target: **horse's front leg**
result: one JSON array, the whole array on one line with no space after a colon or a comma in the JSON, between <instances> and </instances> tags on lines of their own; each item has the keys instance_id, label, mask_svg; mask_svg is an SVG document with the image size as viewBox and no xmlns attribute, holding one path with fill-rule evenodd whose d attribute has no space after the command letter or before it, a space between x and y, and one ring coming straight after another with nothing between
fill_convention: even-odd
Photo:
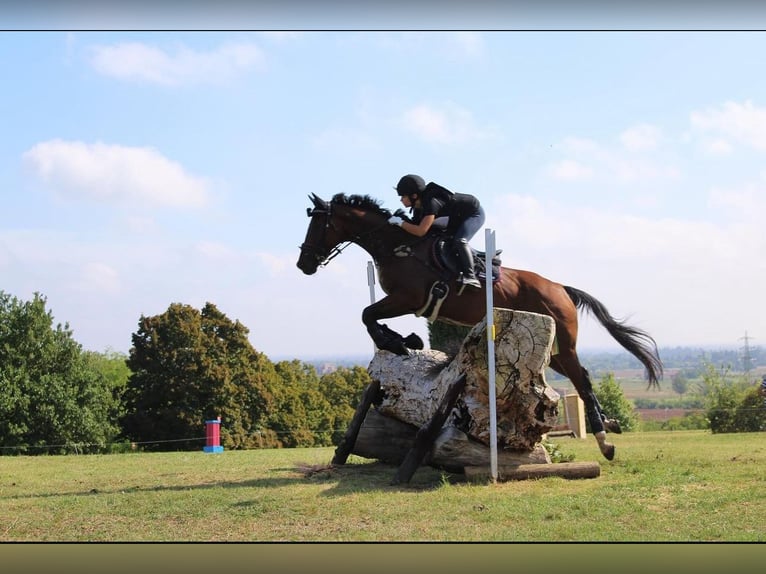
<instances>
[{"instance_id":1,"label":"horse's front leg","mask_svg":"<svg viewBox=\"0 0 766 574\"><path fill-rule=\"evenodd\" d=\"M379 323L379 319L392 318L404 315L412 312L388 296L365 308L362 313L362 320L366 327L369 334L377 348L401 355L409 355L409 349L423 349L422 339L414 333L405 338L384 324Z\"/></svg>"}]
</instances>

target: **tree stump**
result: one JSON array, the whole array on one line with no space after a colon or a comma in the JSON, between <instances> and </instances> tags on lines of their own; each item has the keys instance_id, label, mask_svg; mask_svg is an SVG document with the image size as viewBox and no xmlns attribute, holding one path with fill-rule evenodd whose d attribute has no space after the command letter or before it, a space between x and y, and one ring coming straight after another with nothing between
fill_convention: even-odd
<instances>
[{"instance_id":1,"label":"tree stump","mask_svg":"<svg viewBox=\"0 0 766 574\"><path fill-rule=\"evenodd\" d=\"M367 370L379 388L350 448L350 452L368 458L412 466L414 460L440 468L488 467L490 445L486 322L481 322L470 331L454 359L436 350L414 351L405 357L378 350ZM523 465L550 464L550 458L540 443L544 435L557 424L559 394L545 382L544 372L549 363L555 336L555 322L546 315L495 308L493 312L495 328L495 366L498 466L509 470ZM445 409L444 394L464 376L464 385L441 424L439 409ZM439 422L440 431L428 439L428 448L421 457L426 434L421 433L417 449L413 450L419 431L429 427L431 434L435 422ZM400 469L399 479L409 480L408 473Z\"/></svg>"}]
</instances>

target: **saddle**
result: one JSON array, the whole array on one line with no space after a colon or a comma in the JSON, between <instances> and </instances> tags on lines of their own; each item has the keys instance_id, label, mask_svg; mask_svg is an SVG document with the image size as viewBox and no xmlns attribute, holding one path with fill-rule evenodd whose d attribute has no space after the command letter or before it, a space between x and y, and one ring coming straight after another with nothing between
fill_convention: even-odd
<instances>
[{"instance_id":1,"label":"saddle","mask_svg":"<svg viewBox=\"0 0 766 574\"><path fill-rule=\"evenodd\" d=\"M440 237L433 243L432 250L432 261L433 265L443 272L447 273L451 276L457 276L460 271L457 255L451 247L452 239L449 237ZM471 249L474 261L474 269L476 276L480 279L487 280L487 272L486 253L472 248ZM503 250L497 250L495 255L491 261L491 277L493 282L497 282L500 277L500 273L501 261L499 257Z\"/></svg>"},{"instance_id":2,"label":"saddle","mask_svg":"<svg viewBox=\"0 0 766 574\"><path fill-rule=\"evenodd\" d=\"M449 294L449 287L447 280L457 276L460 272L457 255L453 249L451 237L439 237L433 242L431 252L431 264L442 273L443 278L435 282L430 288L426 302L414 315L423 316L430 322L436 321L442 304ZM474 261L474 268L477 278L487 280L487 274L486 253L471 248ZM490 263L490 275L493 282L497 282L500 277L501 261L499 257L502 250L497 250Z\"/></svg>"}]
</instances>

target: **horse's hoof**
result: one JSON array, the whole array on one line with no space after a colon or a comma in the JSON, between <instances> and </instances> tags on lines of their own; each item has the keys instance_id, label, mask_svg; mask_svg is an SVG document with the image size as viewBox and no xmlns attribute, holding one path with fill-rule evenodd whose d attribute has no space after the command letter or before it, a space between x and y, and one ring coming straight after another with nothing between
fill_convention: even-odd
<instances>
[{"instance_id":1,"label":"horse's hoof","mask_svg":"<svg viewBox=\"0 0 766 574\"><path fill-rule=\"evenodd\" d=\"M421 338L415 333L411 333L411 334L404 338L403 342L406 347L410 349L417 350L421 350L424 348L424 344Z\"/></svg>"},{"instance_id":2,"label":"horse's hoof","mask_svg":"<svg viewBox=\"0 0 766 574\"><path fill-rule=\"evenodd\" d=\"M403 339L400 338L397 340L390 341L382 348L391 352L397 355L409 355L409 349L405 345Z\"/></svg>"},{"instance_id":3,"label":"horse's hoof","mask_svg":"<svg viewBox=\"0 0 766 574\"><path fill-rule=\"evenodd\" d=\"M618 434L622 434L621 427L617 419L606 419L602 422L606 431L611 433Z\"/></svg>"},{"instance_id":4,"label":"horse's hoof","mask_svg":"<svg viewBox=\"0 0 766 574\"><path fill-rule=\"evenodd\" d=\"M613 460L615 453L615 446L611 444L606 444L601 447L601 451L604 457L609 461Z\"/></svg>"}]
</instances>

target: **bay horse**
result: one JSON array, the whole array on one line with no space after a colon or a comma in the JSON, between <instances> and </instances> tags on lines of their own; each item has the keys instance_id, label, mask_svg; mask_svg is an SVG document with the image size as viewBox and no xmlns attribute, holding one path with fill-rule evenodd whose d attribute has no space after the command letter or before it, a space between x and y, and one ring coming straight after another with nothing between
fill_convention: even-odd
<instances>
[{"instance_id":1,"label":"bay horse","mask_svg":"<svg viewBox=\"0 0 766 574\"><path fill-rule=\"evenodd\" d=\"M444 272L433 264L433 246L438 237L434 234L417 237L387 222L392 213L368 195L346 195L339 192L328 202L313 194L309 196L314 206L306 210L311 220L296 265L306 275L313 274L351 244L357 244L374 259L380 285L387 296L363 309L362 320L377 348L399 354L408 354L411 349L423 349L423 342L415 333L405 338L378 321L410 314L422 315L434 285L444 280ZM584 403L587 417L601 452L608 461L614 459L615 447L606 440L606 431L621 433L618 421L606 417L595 395L589 373L580 363L576 350L578 327L578 310L592 313L613 338L644 365L650 386L658 387L663 368L654 339L647 333L612 317L602 303L583 291L551 281L531 271L500 267L499 278L493 284L493 304L498 307L549 315L554 319L558 353L550 358L550 368L570 379ZM447 294L433 319L471 327L486 317L486 295L484 290L467 290L459 295L456 277L449 277ZM397 209L394 214L409 220L402 209ZM492 276L487 263L487 275Z\"/></svg>"}]
</instances>

